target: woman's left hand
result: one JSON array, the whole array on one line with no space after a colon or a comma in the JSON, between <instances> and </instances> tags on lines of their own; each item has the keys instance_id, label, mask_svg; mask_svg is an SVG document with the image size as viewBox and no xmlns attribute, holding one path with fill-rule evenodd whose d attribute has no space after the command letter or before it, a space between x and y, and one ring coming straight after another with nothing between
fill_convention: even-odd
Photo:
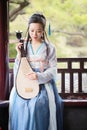
<instances>
[{"instance_id":1,"label":"woman's left hand","mask_svg":"<svg viewBox=\"0 0 87 130\"><path fill-rule=\"evenodd\" d=\"M30 73L26 74L26 77L32 80L37 80L37 76L35 72Z\"/></svg>"}]
</instances>

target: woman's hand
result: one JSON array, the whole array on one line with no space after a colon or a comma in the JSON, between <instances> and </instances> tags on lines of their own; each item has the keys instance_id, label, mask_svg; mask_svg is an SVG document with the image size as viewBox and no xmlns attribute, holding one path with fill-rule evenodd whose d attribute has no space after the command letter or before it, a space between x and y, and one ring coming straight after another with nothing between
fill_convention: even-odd
<instances>
[{"instance_id":1,"label":"woman's hand","mask_svg":"<svg viewBox=\"0 0 87 130\"><path fill-rule=\"evenodd\" d=\"M23 43L20 42L16 44L16 50L18 54L21 54L21 48L23 44Z\"/></svg>"},{"instance_id":2,"label":"woman's hand","mask_svg":"<svg viewBox=\"0 0 87 130\"><path fill-rule=\"evenodd\" d=\"M37 76L35 72L31 72L33 73L26 74L26 77L32 80L37 80Z\"/></svg>"},{"instance_id":3,"label":"woman's hand","mask_svg":"<svg viewBox=\"0 0 87 130\"><path fill-rule=\"evenodd\" d=\"M24 43L20 43L20 42L16 44L17 57L19 60L21 56L21 48L23 44Z\"/></svg>"}]
</instances>

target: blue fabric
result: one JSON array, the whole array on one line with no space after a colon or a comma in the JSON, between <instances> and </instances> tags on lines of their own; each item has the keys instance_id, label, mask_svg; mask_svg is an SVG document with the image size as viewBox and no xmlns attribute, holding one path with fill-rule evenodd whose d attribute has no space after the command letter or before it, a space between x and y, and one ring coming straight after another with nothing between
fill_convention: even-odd
<instances>
[{"instance_id":1,"label":"blue fabric","mask_svg":"<svg viewBox=\"0 0 87 130\"><path fill-rule=\"evenodd\" d=\"M34 98L27 100L24 99L19 96L18 95L16 91L16 89L14 86L11 92L10 99L9 117L9 125L10 129L8 130L48 130L49 124L50 113L49 112L49 101L47 92L45 87L44 84L40 84L40 90L38 96L37 96ZM51 80L50 82L52 85L55 97L56 108L57 112L56 110L57 126L57 130L63 130L63 105L62 100L58 93L56 85L54 80ZM34 71L36 71L35 69Z\"/></svg>"},{"instance_id":2,"label":"blue fabric","mask_svg":"<svg viewBox=\"0 0 87 130\"><path fill-rule=\"evenodd\" d=\"M10 130L48 130L49 122L49 103L47 93L45 88L44 85L40 85L40 92L38 96L34 98L33 98L30 100L25 100L18 96L15 89L14 90L12 93L15 93L11 97L13 101L11 102L14 104L10 105ZM51 83L52 83L55 96L56 105L57 109L57 114L56 112L57 118L57 130L62 130L63 120L62 110L63 110L62 100L58 94L55 84L55 83L52 79Z\"/></svg>"},{"instance_id":3,"label":"blue fabric","mask_svg":"<svg viewBox=\"0 0 87 130\"><path fill-rule=\"evenodd\" d=\"M41 85L40 88L41 89L39 95L37 97L33 98L30 100L25 100L18 96L15 89L14 88L13 94L14 92L13 97L11 95L11 98L13 98L13 101L11 102L15 102L10 106L10 130L48 130L49 120L49 108L48 103L49 103L45 87L43 86L45 85Z\"/></svg>"}]
</instances>

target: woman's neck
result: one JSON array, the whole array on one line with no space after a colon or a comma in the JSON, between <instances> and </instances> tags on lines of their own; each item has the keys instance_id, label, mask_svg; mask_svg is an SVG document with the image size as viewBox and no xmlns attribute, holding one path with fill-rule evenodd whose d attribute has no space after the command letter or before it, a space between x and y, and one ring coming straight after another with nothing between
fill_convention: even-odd
<instances>
[{"instance_id":1,"label":"woman's neck","mask_svg":"<svg viewBox=\"0 0 87 130\"><path fill-rule=\"evenodd\" d=\"M34 54L35 54L40 46L41 46L42 42L43 41L37 41L39 42L35 41L32 42L31 40L31 43Z\"/></svg>"},{"instance_id":2,"label":"woman's neck","mask_svg":"<svg viewBox=\"0 0 87 130\"><path fill-rule=\"evenodd\" d=\"M32 45L38 45L42 43L42 40L36 41L38 40L35 40L31 41Z\"/></svg>"}]
</instances>

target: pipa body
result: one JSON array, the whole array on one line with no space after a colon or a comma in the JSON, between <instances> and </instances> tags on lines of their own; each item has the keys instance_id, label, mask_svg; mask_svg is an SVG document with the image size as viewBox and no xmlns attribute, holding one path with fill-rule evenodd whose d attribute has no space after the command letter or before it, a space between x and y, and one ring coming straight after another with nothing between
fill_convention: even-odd
<instances>
[{"instance_id":1,"label":"pipa body","mask_svg":"<svg viewBox=\"0 0 87 130\"><path fill-rule=\"evenodd\" d=\"M23 56L22 56L19 64L18 71L16 77L16 88L18 95L25 99L28 99L33 98L38 95L39 91L39 87L38 80L32 80L27 77L26 74L29 74L33 72L33 71L30 65L28 60L27 59L25 55Z\"/></svg>"}]
</instances>

